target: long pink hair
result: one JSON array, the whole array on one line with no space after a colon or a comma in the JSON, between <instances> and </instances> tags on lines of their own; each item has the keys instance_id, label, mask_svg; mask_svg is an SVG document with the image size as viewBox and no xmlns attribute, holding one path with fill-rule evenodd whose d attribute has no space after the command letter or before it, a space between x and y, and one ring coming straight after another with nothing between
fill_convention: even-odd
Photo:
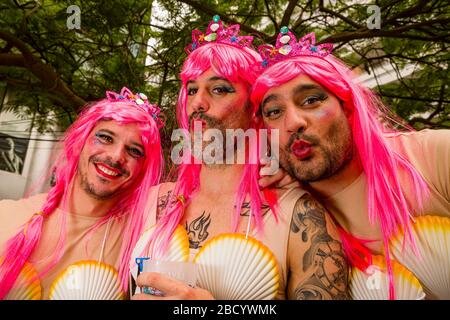
<instances>
[{"instance_id":1,"label":"long pink hair","mask_svg":"<svg viewBox=\"0 0 450 320\"><path fill-rule=\"evenodd\" d=\"M390 299L394 296L392 281L392 269L389 252L389 240L399 227L405 229L405 238L410 244L414 251L417 252L411 229L410 217L414 210L420 211L428 194L428 188L423 178L411 164L398 153L391 149L385 137L386 132L395 132L380 121L380 117L387 118L386 108L373 92L354 81L351 70L343 62L331 55L324 57L306 56L290 58L276 63L265 70L254 83L252 94L252 102L259 106L265 94L270 88L279 86L302 74L308 76L326 88L343 102L343 106L352 112L350 123L355 145L360 157L364 172L367 178L368 213L371 223L379 222L382 231L384 247L390 279ZM370 261L357 258L365 254L368 260L370 251L362 249L364 241L357 239L338 227L343 238L343 245L349 259L352 264L365 270ZM417 199L418 208L413 208L411 203L408 203L405 193L400 184L400 171L404 172L412 188L411 199ZM355 250L360 253L355 255Z\"/></svg>"},{"instance_id":2,"label":"long pink hair","mask_svg":"<svg viewBox=\"0 0 450 320\"><path fill-rule=\"evenodd\" d=\"M31 219L21 228L17 234L7 241L4 251L4 259L0 267L0 299L4 298L13 286L22 268L37 246L41 236L44 219L59 207L66 207L77 171L80 154L90 133L99 121L117 121L120 125L137 124L140 130L142 142L145 150L145 157L141 165L141 172L128 190L117 195L117 202L111 210L90 229L92 231L104 224L111 217L117 217L127 215L124 227L120 255L120 262L119 273L122 289L126 291L128 287L129 264L131 253L143 228L146 217L142 214L145 210L148 199L149 188L159 183L164 164L158 127L151 115L142 108L131 102L113 102L106 99L86 106L77 119L66 132L63 139L64 148L57 158L55 165L56 184L51 188L41 209L42 213L33 215ZM51 262L45 268L39 275L43 275L56 265L63 255L66 235L65 225L67 213L63 209L61 235Z\"/></svg>"},{"instance_id":3,"label":"long pink hair","mask_svg":"<svg viewBox=\"0 0 450 320\"><path fill-rule=\"evenodd\" d=\"M241 82L245 83L250 94L251 87L257 76L261 59L257 52L248 48L239 48L231 45L218 43L211 43L200 47L192 52L185 61L180 75L182 84L178 99L177 116L179 127L187 131L189 130L189 116L187 112L187 82L198 77L210 68L217 74L232 82ZM151 239L157 239L156 245L152 245L154 254L158 255L163 253L173 232L182 219L184 209L191 199L194 193L198 190L201 165L193 162L191 154L186 154L186 159L191 159L190 164L181 163L178 169L178 177L172 194L174 199L179 198L172 206L168 205ZM259 169L259 164L245 163L243 172L237 192L235 200L236 209L233 215L232 222L233 231L237 230L242 205L247 195L250 195L251 219L254 219L257 230L263 231L261 204L265 202L275 211L275 202L270 200L267 194L272 194L268 191L264 191L262 196L258 185ZM250 146L249 154L258 153L258 146ZM253 117L250 127L257 129L259 125ZM252 117L257 109L250 105ZM183 201L178 197L183 195Z\"/></svg>"}]
</instances>

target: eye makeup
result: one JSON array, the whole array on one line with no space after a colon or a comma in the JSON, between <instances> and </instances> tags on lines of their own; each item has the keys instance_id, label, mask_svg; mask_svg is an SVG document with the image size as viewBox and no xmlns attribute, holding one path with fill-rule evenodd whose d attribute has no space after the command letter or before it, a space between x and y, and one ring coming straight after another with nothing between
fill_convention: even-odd
<instances>
[{"instance_id":1,"label":"eye makeup","mask_svg":"<svg viewBox=\"0 0 450 320\"><path fill-rule=\"evenodd\" d=\"M134 147L127 147L127 150L130 154L132 156L135 158L140 158L144 157L144 155L143 151L138 148Z\"/></svg>"},{"instance_id":2,"label":"eye makeup","mask_svg":"<svg viewBox=\"0 0 450 320\"><path fill-rule=\"evenodd\" d=\"M220 93L232 93L236 92L234 88L232 86L222 85L218 85L213 88L214 93L215 92Z\"/></svg>"},{"instance_id":3,"label":"eye makeup","mask_svg":"<svg viewBox=\"0 0 450 320\"><path fill-rule=\"evenodd\" d=\"M95 133L95 135L96 139L94 139L94 143L110 143L114 140L113 139L110 134L107 133L101 130Z\"/></svg>"}]
</instances>

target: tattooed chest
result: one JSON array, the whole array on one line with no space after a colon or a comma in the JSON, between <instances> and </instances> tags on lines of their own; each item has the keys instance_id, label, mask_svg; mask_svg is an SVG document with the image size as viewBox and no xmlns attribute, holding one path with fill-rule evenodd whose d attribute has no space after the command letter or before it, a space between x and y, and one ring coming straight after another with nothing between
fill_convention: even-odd
<instances>
[{"instance_id":1,"label":"tattooed chest","mask_svg":"<svg viewBox=\"0 0 450 320\"><path fill-rule=\"evenodd\" d=\"M226 210L220 213L215 211L213 214L211 210L200 210L203 214L190 217L189 213L183 224L189 235L190 247L192 249L198 249L203 246L206 241L214 236L232 231L231 221L232 217L224 212L230 212L230 210ZM238 226L238 233L245 233L248 220L250 213L250 203L244 202L241 209L240 220ZM261 208L263 217L269 212L270 208L264 204Z\"/></svg>"},{"instance_id":2,"label":"tattooed chest","mask_svg":"<svg viewBox=\"0 0 450 320\"><path fill-rule=\"evenodd\" d=\"M234 208L232 205L222 206L211 206L197 205L198 200L192 202L188 207L184 213L181 223L185 228L188 234L191 249L198 249L202 247L206 241L215 236L223 233L232 232L232 228L231 223L232 217L230 213L234 214ZM159 221L166 214L168 209L177 204L178 198L172 195L172 190L159 196L157 204L157 210L156 221ZM245 233L247 222L251 211L251 207L249 202L243 202L241 209L238 228L238 232ZM262 205L261 209L261 213L263 217L271 210L268 205Z\"/></svg>"},{"instance_id":3,"label":"tattooed chest","mask_svg":"<svg viewBox=\"0 0 450 320\"><path fill-rule=\"evenodd\" d=\"M201 215L195 218L191 219L187 219L184 223L185 228L187 231L189 237L190 247L192 249L199 249L208 238L209 238L211 230L210 231L211 221L211 213L207 213L205 210Z\"/></svg>"}]
</instances>

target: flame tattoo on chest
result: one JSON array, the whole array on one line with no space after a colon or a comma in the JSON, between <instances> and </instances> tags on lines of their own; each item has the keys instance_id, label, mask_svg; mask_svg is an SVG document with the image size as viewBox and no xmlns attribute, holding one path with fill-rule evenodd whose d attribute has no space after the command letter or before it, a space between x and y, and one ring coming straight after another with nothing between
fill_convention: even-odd
<instances>
[{"instance_id":1,"label":"flame tattoo on chest","mask_svg":"<svg viewBox=\"0 0 450 320\"><path fill-rule=\"evenodd\" d=\"M211 223L211 214L206 215L206 211L203 211L202 215L193 220L189 224L186 220L185 227L189 235L190 248L194 249L198 249L201 247L201 243L205 241L208 237L209 233L208 234L208 229Z\"/></svg>"}]
</instances>

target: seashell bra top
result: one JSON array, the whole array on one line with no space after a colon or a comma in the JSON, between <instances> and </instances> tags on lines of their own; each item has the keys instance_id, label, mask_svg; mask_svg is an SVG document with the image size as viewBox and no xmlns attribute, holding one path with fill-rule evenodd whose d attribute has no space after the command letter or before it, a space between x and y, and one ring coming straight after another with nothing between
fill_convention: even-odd
<instances>
[{"instance_id":1,"label":"seashell bra top","mask_svg":"<svg viewBox=\"0 0 450 320\"><path fill-rule=\"evenodd\" d=\"M118 273L115 266L119 266L123 226L125 221L123 217L110 218L102 224L95 231L91 229L102 217L88 217L69 213L65 214L66 222L62 217L62 210L58 209L45 219L40 241L38 245L22 269L14 285L4 299L18 300L27 299L61 299L68 295L60 293L63 287L65 291L80 291L79 284L95 283L92 277L103 277L103 285L120 289ZM19 203L14 202L8 203L8 212L17 212L19 216L27 214L25 222L29 220L30 216L29 212L36 212L45 199L46 194L39 194ZM64 222L66 226L66 236L64 244L64 254L56 265L41 275L44 270L54 258L53 254L60 239L61 227ZM118 291L116 295L106 297L98 296L84 296L74 297L69 295L69 299L110 299L124 298L123 292ZM86 272L92 272L95 268L96 274L87 279ZM17 230L16 226L10 228L10 233ZM29 213L24 213L26 208Z\"/></svg>"}]
</instances>

